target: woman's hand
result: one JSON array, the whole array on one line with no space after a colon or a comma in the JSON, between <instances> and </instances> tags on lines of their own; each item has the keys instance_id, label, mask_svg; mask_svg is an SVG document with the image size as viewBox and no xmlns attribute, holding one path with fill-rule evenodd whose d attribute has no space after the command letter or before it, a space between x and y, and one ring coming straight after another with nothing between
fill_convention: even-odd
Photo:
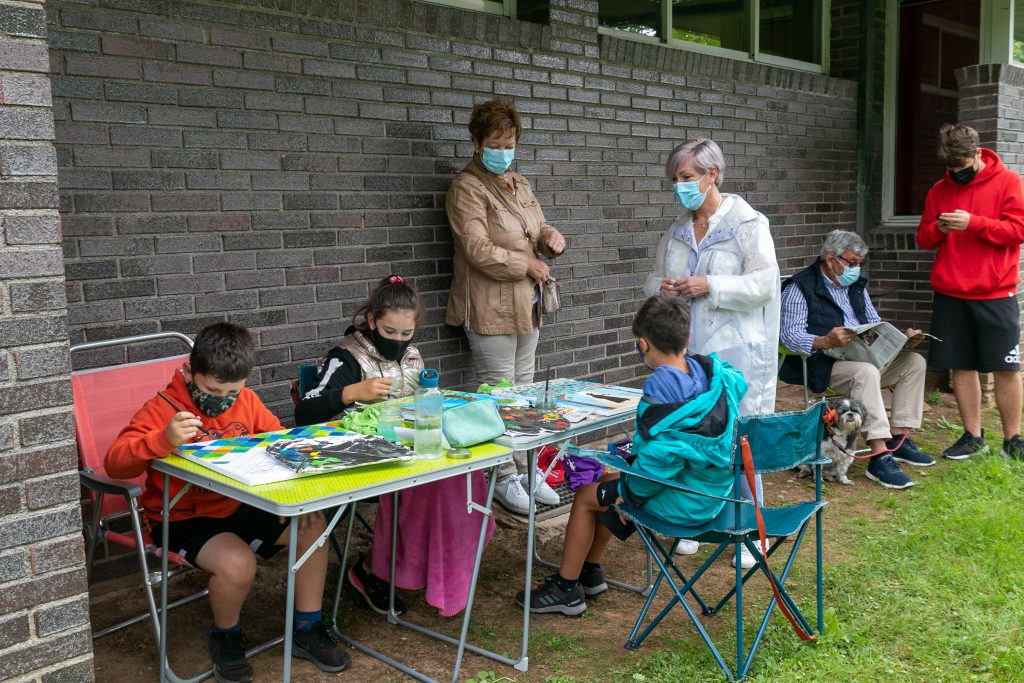
<instances>
[{"instance_id":1,"label":"woman's hand","mask_svg":"<svg viewBox=\"0 0 1024 683\"><path fill-rule=\"evenodd\" d=\"M680 295L693 299L707 295L709 292L706 276L691 276L677 281L677 290Z\"/></svg>"},{"instance_id":2,"label":"woman's hand","mask_svg":"<svg viewBox=\"0 0 1024 683\"><path fill-rule=\"evenodd\" d=\"M527 268L527 275L536 282L543 283L547 281L550 277L550 268L546 263L535 257L530 256Z\"/></svg>"},{"instance_id":3,"label":"woman's hand","mask_svg":"<svg viewBox=\"0 0 1024 683\"><path fill-rule=\"evenodd\" d=\"M557 230L551 227L544 238L544 243L550 250L552 254L556 256L561 254L564 252L566 245L566 241L563 235Z\"/></svg>"},{"instance_id":4,"label":"woman's hand","mask_svg":"<svg viewBox=\"0 0 1024 683\"><path fill-rule=\"evenodd\" d=\"M678 296L679 293L678 288L678 284L682 281L672 278L663 278L661 281L659 290L661 294L671 296Z\"/></svg>"},{"instance_id":5,"label":"woman's hand","mask_svg":"<svg viewBox=\"0 0 1024 683\"><path fill-rule=\"evenodd\" d=\"M349 405L357 401L364 402L374 401L388 396L392 381L390 377L379 377L369 379L356 383L344 387L342 399L343 403Z\"/></svg>"}]
</instances>

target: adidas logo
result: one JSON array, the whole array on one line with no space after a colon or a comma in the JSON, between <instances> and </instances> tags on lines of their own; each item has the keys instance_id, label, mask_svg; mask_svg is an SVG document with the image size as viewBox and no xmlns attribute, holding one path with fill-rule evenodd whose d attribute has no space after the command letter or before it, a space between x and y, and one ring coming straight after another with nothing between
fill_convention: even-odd
<instances>
[{"instance_id":1,"label":"adidas logo","mask_svg":"<svg viewBox=\"0 0 1024 683\"><path fill-rule=\"evenodd\" d=\"M1004 361L1006 363L1012 363L1016 364L1020 363L1020 345L1018 344L1005 356Z\"/></svg>"}]
</instances>

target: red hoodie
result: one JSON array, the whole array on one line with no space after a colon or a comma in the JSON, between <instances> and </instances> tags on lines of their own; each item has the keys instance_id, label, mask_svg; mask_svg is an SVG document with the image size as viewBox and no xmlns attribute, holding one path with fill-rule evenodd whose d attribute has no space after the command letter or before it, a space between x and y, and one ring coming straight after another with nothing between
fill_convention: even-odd
<instances>
[{"instance_id":1,"label":"red hoodie","mask_svg":"<svg viewBox=\"0 0 1024 683\"><path fill-rule=\"evenodd\" d=\"M163 475L149 467L150 461L168 456L173 450L163 431L176 411L155 395L134 415L130 423L119 434L105 456L105 466L111 477L130 478L148 471L145 490L141 498L148 519L153 523L161 520ZM262 403L252 390L244 387L232 407L214 419L206 416L193 403L181 372L176 372L164 392L181 409L195 414L210 435L197 434L195 441L240 436L282 429L280 422ZM227 517L239 507L239 502L193 485L171 510L169 518L174 521L196 517ZM185 483L171 477L169 494L172 499Z\"/></svg>"},{"instance_id":2,"label":"red hoodie","mask_svg":"<svg viewBox=\"0 0 1024 683\"><path fill-rule=\"evenodd\" d=\"M963 299L992 299L1014 295L1020 279L1019 272L1020 248L1024 238L1024 194L1021 177L1005 167L998 155L989 149L981 148L982 160L986 166L968 184L958 184L950 178L949 173L932 187L926 196L923 213L917 232L917 243L921 249L938 249L931 274L931 283L936 292ZM959 210L967 211L971 216L966 230L945 233L938 229L936 215Z\"/></svg>"}]
</instances>

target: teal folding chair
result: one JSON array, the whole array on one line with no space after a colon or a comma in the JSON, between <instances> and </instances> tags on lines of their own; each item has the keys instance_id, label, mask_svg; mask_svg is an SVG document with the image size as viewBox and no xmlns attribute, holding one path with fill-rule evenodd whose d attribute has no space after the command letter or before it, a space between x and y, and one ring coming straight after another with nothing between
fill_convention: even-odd
<instances>
[{"instance_id":1,"label":"teal folding chair","mask_svg":"<svg viewBox=\"0 0 1024 683\"><path fill-rule=\"evenodd\" d=\"M741 478L747 474L743 465L745 449L757 474L788 470L803 463L814 467L815 500L774 508L757 507L752 501L737 497L719 498L634 469L621 456L594 450L581 451L620 471L623 477L640 477L675 490L726 501L722 511L712 520L700 527L685 527L669 523L626 501L617 506L619 512L636 524L638 534L660 571L624 647L638 649L645 639L678 604L682 606L714 658L729 679L739 681L746 676L777 605L803 640L813 641L823 628L821 512L827 503L821 498L821 465L830 461L819 452L824 428L824 401L800 411L737 418L731 461L735 480L734 491L739 491ZM813 629L784 586L813 518L815 522L817 623ZM737 561L734 586L716 603L708 604L699 593L695 585L730 545L738 557L742 543L758 562L746 572ZM705 616L715 615L732 600L736 602L736 669L731 669L705 629L690 603L684 598L688 593ZM745 647L743 586L757 572L765 576L774 591L748 651ZM718 545L708 558L689 579L675 563L672 549L679 538ZM666 584L673 593L669 601L645 628L643 625L659 591ZM785 540L792 540L792 547L780 573L767 562L785 546ZM760 535L774 539L765 557L757 541Z\"/></svg>"}]
</instances>

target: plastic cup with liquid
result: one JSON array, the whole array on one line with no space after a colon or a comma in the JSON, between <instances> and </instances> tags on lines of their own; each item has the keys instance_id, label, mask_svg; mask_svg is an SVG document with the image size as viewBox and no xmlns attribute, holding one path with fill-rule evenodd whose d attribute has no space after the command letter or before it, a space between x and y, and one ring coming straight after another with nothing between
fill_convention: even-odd
<instances>
[{"instance_id":1,"label":"plastic cup with liquid","mask_svg":"<svg viewBox=\"0 0 1024 683\"><path fill-rule=\"evenodd\" d=\"M395 430L396 427L401 427L403 423L403 418L400 407L396 405L383 405L380 410L377 427L378 431L378 435L392 442L397 443L401 441Z\"/></svg>"}]
</instances>

